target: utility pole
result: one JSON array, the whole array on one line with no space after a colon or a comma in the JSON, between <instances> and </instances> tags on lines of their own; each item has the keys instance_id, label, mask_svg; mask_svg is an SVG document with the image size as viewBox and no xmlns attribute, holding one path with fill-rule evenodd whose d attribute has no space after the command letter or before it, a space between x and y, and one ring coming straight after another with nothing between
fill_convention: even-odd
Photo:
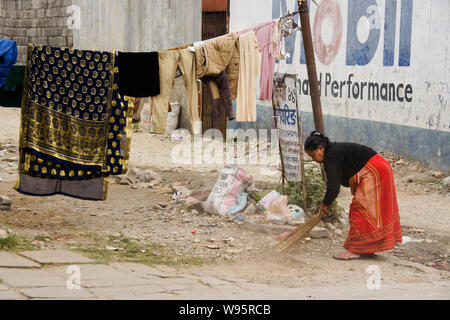
<instances>
[{"instance_id":1,"label":"utility pole","mask_svg":"<svg viewBox=\"0 0 450 320\"><path fill-rule=\"evenodd\" d=\"M324 123L323 121L319 87L318 86L317 74L315 61L314 50L312 40L309 12L308 4L307 0L298 0L298 4L300 16L301 28L306 59L307 70L309 82L314 121L315 125L315 129L325 135Z\"/></svg>"}]
</instances>

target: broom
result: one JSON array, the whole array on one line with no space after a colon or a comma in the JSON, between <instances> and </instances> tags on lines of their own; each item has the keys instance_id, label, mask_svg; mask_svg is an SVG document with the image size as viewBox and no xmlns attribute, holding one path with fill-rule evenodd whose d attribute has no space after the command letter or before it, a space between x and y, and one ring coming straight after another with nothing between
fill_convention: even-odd
<instances>
[{"instance_id":1,"label":"broom","mask_svg":"<svg viewBox=\"0 0 450 320\"><path fill-rule=\"evenodd\" d=\"M305 223L300 225L284 239L277 245L276 250L279 252L287 252L296 244L301 240L308 236L311 231L328 212L322 208L317 215L315 215Z\"/></svg>"}]
</instances>

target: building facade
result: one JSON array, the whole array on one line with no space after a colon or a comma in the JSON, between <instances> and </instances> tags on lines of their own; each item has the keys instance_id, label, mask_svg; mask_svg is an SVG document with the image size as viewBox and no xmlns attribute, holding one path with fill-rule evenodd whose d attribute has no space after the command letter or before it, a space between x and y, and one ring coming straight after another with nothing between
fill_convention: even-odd
<instances>
[{"instance_id":1,"label":"building facade","mask_svg":"<svg viewBox=\"0 0 450 320\"><path fill-rule=\"evenodd\" d=\"M433 168L450 170L450 57L449 47L450 21L450 1L434 0L415 1L410 0L317 0L318 6L310 2L310 19L326 134L336 141L350 141L370 145L378 151L391 150L398 154L423 162ZM297 0L230 0L230 31L238 31L281 16L297 9ZM304 133L309 133L314 128L305 57L303 47L301 30L289 38L285 38L283 49L291 56L275 67L277 71L298 74L298 92ZM271 105L261 103L258 107L258 127L271 126ZM299 15L294 18L299 25Z\"/></svg>"}]
</instances>

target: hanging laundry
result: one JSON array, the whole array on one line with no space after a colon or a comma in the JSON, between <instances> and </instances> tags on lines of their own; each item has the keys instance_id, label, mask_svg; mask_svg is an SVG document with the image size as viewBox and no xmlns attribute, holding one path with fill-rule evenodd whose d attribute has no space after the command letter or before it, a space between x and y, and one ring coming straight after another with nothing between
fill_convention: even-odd
<instances>
[{"instance_id":1,"label":"hanging laundry","mask_svg":"<svg viewBox=\"0 0 450 320\"><path fill-rule=\"evenodd\" d=\"M124 174L127 170L131 140L131 128L134 99L119 94L118 90L119 70L117 66L117 53L90 51L29 45L27 56L27 71L25 76L24 95L22 104L21 125L19 143L19 175L15 188L19 192L30 195L43 196L61 194L88 200L106 200L110 175Z\"/></svg>"},{"instance_id":2,"label":"hanging laundry","mask_svg":"<svg viewBox=\"0 0 450 320\"><path fill-rule=\"evenodd\" d=\"M195 50L197 77L202 78L205 76L218 76L221 71L225 70L227 75L231 94L233 100L236 99L237 93L237 85L239 73L240 52L239 49L239 37L234 32L225 36L217 38L215 41L206 42L205 44L194 46Z\"/></svg>"},{"instance_id":3,"label":"hanging laundry","mask_svg":"<svg viewBox=\"0 0 450 320\"><path fill-rule=\"evenodd\" d=\"M202 114L202 131L204 132L209 129L215 128L221 131L223 136L225 136L227 119L232 120L235 118L227 76L224 69L217 77L212 77L208 76L202 78ZM226 118L222 115L224 110L226 114Z\"/></svg>"},{"instance_id":4,"label":"hanging laundry","mask_svg":"<svg viewBox=\"0 0 450 320\"><path fill-rule=\"evenodd\" d=\"M236 121L241 122L253 122L257 120L256 111L256 78L259 74L259 58L258 54L259 46L255 33L251 31L240 36L239 40L240 44L240 60L239 77L236 104Z\"/></svg>"},{"instance_id":5,"label":"hanging laundry","mask_svg":"<svg viewBox=\"0 0 450 320\"><path fill-rule=\"evenodd\" d=\"M178 66L182 73L183 79L187 92L188 114L190 118L192 127L194 127L194 121L200 120L198 105L198 99L196 73L195 53L186 48L181 50L159 51L159 63L161 90L160 94L152 98L152 118L153 128L152 132L157 133L165 133L169 102L170 102L170 95L174 85L174 81L177 68Z\"/></svg>"},{"instance_id":6,"label":"hanging laundry","mask_svg":"<svg viewBox=\"0 0 450 320\"><path fill-rule=\"evenodd\" d=\"M222 70L218 76L214 77L205 77L201 79L209 84L209 89L210 95L207 95L208 103L212 105L213 109L214 119L218 122L222 117L222 109L226 110L226 115L229 121L235 119L233 108L231 94L228 79L225 70Z\"/></svg>"},{"instance_id":7,"label":"hanging laundry","mask_svg":"<svg viewBox=\"0 0 450 320\"><path fill-rule=\"evenodd\" d=\"M278 47L277 35L279 32L278 25L279 19L263 23L262 23L250 29L239 31L238 34L241 35L254 30L259 45L259 49L261 53L260 87L259 100L272 101L273 75L275 66ZM276 30L276 33L273 31Z\"/></svg>"},{"instance_id":8,"label":"hanging laundry","mask_svg":"<svg viewBox=\"0 0 450 320\"><path fill-rule=\"evenodd\" d=\"M159 69L158 52L138 52L134 53L118 52L118 64L120 75L118 86L120 94L132 97L148 97L160 94L160 86Z\"/></svg>"},{"instance_id":9,"label":"hanging laundry","mask_svg":"<svg viewBox=\"0 0 450 320\"><path fill-rule=\"evenodd\" d=\"M5 39L0 39L0 89L4 85L10 71L12 65L16 63L18 54L17 46L16 42L11 40Z\"/></svg>"}]
</instances>

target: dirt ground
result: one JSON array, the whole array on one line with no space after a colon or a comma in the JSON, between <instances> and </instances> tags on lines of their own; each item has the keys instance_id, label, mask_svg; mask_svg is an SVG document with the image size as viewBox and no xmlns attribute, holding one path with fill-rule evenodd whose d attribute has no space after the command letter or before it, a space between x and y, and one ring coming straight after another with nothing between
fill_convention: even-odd
<instances>
[{"instance_id":1,"label":"dirt ground","mask_svg":"<svg viewBox=\"0 0 450 320\"><path fill-rule=\"evenodd\" d=\"M442 181L446 174L432 176L434 171L386 152L385 157L393 164L403 233L413 241L397 245L395 250L378 254L374 258L351 261L337 261L330 256L342 248L347 229L342 225L342 235L330 233L329 238L313 239L297 246L287 254L275 253L272 247L277 241L276 234L267 234L248 230L245 226L247 222L262 219L262 214L248 211L241 213L243 221L234 217L213 216L188 207L184 201L172 201L173 185L181 185L198 194L208 194L214 185L222 165L174 165L171 159L171 150L177 144L164 136L135 131L132 138L130 168L150 169L162 175L162 182L153 186L147 181L120 185L113 177L110 183L108 199L104 201L84 201L62 196L36 197L23 195L13 190L17 175L17 157L20 114L18 108L0 108L0 195L6 195L13 200L11 211L0 211L0 229L10 229L11 233L33 240L36 236L49 238L39 246L53 248L75 248L96 246L100 240L115 237L114 244L121 245L120 239L127 238L143 245L156 244L166 248L172 262L177 266L198 274L205 270L214 270L217 274L245 279L280 287L314 287L330 285L365 285L368 276L367 267L371 265L379 266L383 283L437 282L450 279L448 264L450 251L448 230L450 226L449 201L449 190L443 186ZM268 190L280 181L275 162L272 166L242 165L244 169L254 176L257 189ZM348 189L342 187L338 202L348 211L351 195ZM185 263L186 257L198 259L203 264ZM220 245L220 249L209 249L207 245ZM162 252L153 252L157 257Z\"/></svg>"}]
</instances>

